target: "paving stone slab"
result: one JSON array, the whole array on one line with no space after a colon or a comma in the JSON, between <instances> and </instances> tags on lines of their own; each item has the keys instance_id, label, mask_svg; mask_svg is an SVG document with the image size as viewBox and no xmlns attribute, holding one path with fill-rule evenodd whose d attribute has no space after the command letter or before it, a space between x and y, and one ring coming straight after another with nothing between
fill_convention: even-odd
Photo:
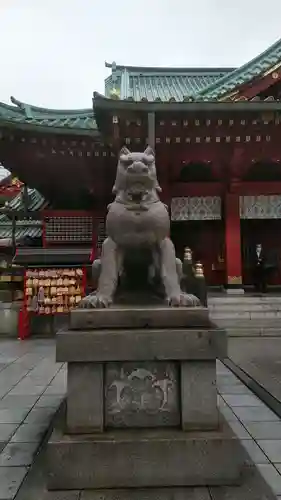
<instances>
[{"instance_id":1,"label":"paving stone slab","mask_svg":"<svg viewBox=\"0 0 281 500\"><path fill-rule=\"evenodd\" d=\"M24 409L18 408L11 408L9 409L0 409L0 424L9 424L7 423L14 424L16 423L20 424L25 418L30 410L25 408Z\"/></svg>"},{"instance_id":2,"label":"paving stone slab","mask_svg":"<svg viewBox=\"0 0 281 500\"><path fill-rule=\"evenodd\" d=\"M27 467L0 467L0 500L13 500L17 492L27 473Z\"/></svg>"},{"instance_id":3,"label":"paving stone slab","mask_svg":"<svg viewBox=\"0 0 281 500\"><path fill-rule=\"evenodd\" d=\"M274 439L281 440L281 422L275 421L273 422L246 422L245 425L247 429L253 438L257 440L265 439L268 440Z\"/></svg>"},{"instance_id":4,"label":"paving stone slab","mask_svg":"<svg viewBox=\"0 0 281 500\"><path fill-rule=\"evenodd\" d=\"M235 375L230 372L230 373L223 375L223 376L222 380L217 383L222 386L228 386L232 385L245 387L244 386L242 383Z\"/></svg>"},{"instance_id":5,"label":"paving stone slab","mask_svg":"<svg viewBox=\"0 0 281 500\"><path fill-rule=\"evenodd\" d=\"M39 397L37 396L31 396L15 395L7 394L4 398L0 400L0 409L18 408L22 409L25 408L29 409L34 406Z\"/></svg>"},{"instance_id":6,"label":"paving stone slab","mask_svg":"<svg viewBox=\"0 0 281 500\"><path fill-rule=\"evenodd\" d=\"M281 477L280 475L273 465L269 464L260 464L256 467L258 467L259 471L265 480L270 486L272 490L275 495L281 495Z\"/></svg>"},{"instance_id":7,"label":"paving stone slab","mask_svg":"<svg viewBox=\"0 0 281 500\"><path fill-rule=\"evenodd\" d=\"M7 466L7 467L16 466L27 466L32 465L34 457L36 453L38 447L38 443L11 443L6 446L0 454L0 467Z\"/></svg>"},{"instance_id":8,"label":"paving stone slab","mask_svg":"<svg viewBox=\"0 0 281 500\"><path fill-rule=\"evenodd\" d=\"M47 395L43 394L37 401L35 405L35 408L57 408L60 404L63 399L63 395Z\"/></svg>"},{"instance_id":9,"label":"paving stone slab","mask_svg":"<svg viewBox=\"0 0 281 500\"><path fill-rule=\"evenodd\" d=\"M260 338L241 338L237 339L233 338L229 339L229 358L261 385L277 399L281 402L281 368L280 359L281 337L268 339L268 338L258 337ZM278 327L280 328L280 321Z\"/></svg>"},{"instance_id":10,"label":"paving stone slab","mask_svg":"<svg viewBox=\"0 0 281 500\"><path fill-rule=\"evenodd\" d=\"M15 433L12 437L11 441L13 442L24 443L29 443L40 442L42 439L47 430L46 426L44 425L32 424L22 424Z\"/></svg>"},{"instance_id":11,"label":"paving stone slab","mask_svg":"<svg viewBox=\"0 0 281 500\"><path fill-rule=\"evenodd\" d=\"M221 406L220 404L220 411L228 422L229 424L232 421L237 421L237 417L236 416L231 409L231 408L226 405L227 406Z\"/></svg>"},{"instance_id":12,"label":"paving stone slab","mask_svg":"<svg viewBox=\"0 0 281 500\"><path fill-rule=\"evenodd\" d=\"M225 395L223 396L225 400L229 405L233 407L238 406L250 407L257 406L262 406L263 404L258 398L253 395L240 395L234 394L236 395Z\"/></svg>"},{"instance_id":13,"label":"paving stone slab","mask_svg":"<svg viewBox=\"0 0 281 500\"><path fill-rule=\"evenodd\" d=\"M5 397L5 396L9 391L6 389L0 389L0 399L4 397Z\"/></svg>"},{"instance_id":14,"label":"paving stone slab","mask_svg":"<svg viewBox=\"0 0 281 500\"><path fill-rule=\"evenodd\" d=\"M0 441L3 442L8 441L14 433L18 427L18 424L0 424Z\"/></svg>"},{"instance_id":15,"label":"paving stone slab","mask_svg":"<svg viewBox=\"0 0 281 500\"><path fill-rule=\"evenodd\" d=\"M281 463L281 440L258 440L257 442L259 446L260 446L267 456L271 462L276 463Z\"/></svg>"},{"instance_id":16,"label":"paving stone slab","mask_svg":"<svg viewBox=\"0 0 281 500\"><path fill-rule=\"evenodd\" d=\"M236 435L239 439L247 440L251 440L252 439L250 434L249 434L245 428L238 420L236 421L231 420L229 423L230 426Z\"/></svg>"},{"instance_id":17,"label":"paving stone slab","mask_svg":"<svg viewBox=\"0 0 281 500\"><path fill-rule=\"evenodd\" d=\"M18 385L12 389L9 393L9 395L13 395L32 396L38 396L42 394L45 390L47 386L46 385L42 386L35 386L32 384L29 385L21 386Z\"/></svg>"},{"instance_id":18,"label":"paving stone slab","mask_svg":"<svg viewBox=\"0 0 281 500\"><path fill-rule=\"evenodd\" d=\"M260 474L256 467L247 467L243 475L242 482L239 487L232 486L212 487L209 489L212 500L276 500L275 496L271 489ZM260 467L268 467L267 465L263 465ZM281 481L281 475L280 478Z\"/></svg>"},{"instance_id":19,"label":"paving stone slab","mask_svg":"<svg viewBox=\"0 0 281 500\"><path fill-rule=\"evenodd\" d=\"M247 452L251 460L254 464L258 464L269 463L269 460L258 445L257 444L257 443L252 440L243 440L242 438L241 443Z\"/></svg>"},{"instance_id":20,"label":"paving stone slab","mask_svg":"<svg viewBox=\"0 0 281 500\"><path fill-rule=\"evenodd\" d=\"M268 422L279 421L279 417L270 410L264 406L252 407L237 407L233 407L233 411L241 421L246 422L255 422L266 421Z\"/></svg>"},{"instance_id":21,"label":"paving stone slab","mask_svg":"<svg viewBox=\"0 0 281 500\"><path fill-rule=\"evenodd\" d=\"M34 408L29 412L24 421L24 423L33 424L45 425L48 426L56 410L56 408L52 407L54 408Z\"/></svg>"},{"instance_id":22,"label":"paving stone slab","mask_svg":"<svg viewBox=\"0 0 281 500\"><path fill-rule=\"evenodd\" d=\"M66 385L65 383L65 387L63 387L51 384L51 385L48 386L44 392L44 395L48 396L52 395L61 396L65 394L66 390Z\"/></svg>"},{"instance_id":23,"label":"paving stone slab","mask_svg":"<svg viewBox=\"0 0 281 500\"><path fill-rule=\"evenodd\" d=\"M231 395L235 394L248 395L252 395L252 392L244 385L237 384L233 384L227 385L218 383L217 386L218 392L219 392L224 395Z\"/></svg>"}]
</instances>

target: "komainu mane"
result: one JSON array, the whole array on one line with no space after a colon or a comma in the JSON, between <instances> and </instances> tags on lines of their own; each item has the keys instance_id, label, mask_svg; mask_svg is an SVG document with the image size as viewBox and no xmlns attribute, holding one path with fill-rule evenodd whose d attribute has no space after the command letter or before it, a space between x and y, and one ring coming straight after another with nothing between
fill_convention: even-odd
<instances>
[{"instance_id":1,"label":"komainu mane","mask_svg":"<svg viewBox=\"0 0 281 500\"><path fill-rule=\"evenodd\" d=\"M182 264L180 260L176 258L174 246L169 236L170 232L170 220L167 208L160 200L158 195L161 191L157 178L155 159L155 154L150 146L143 153L131 152L125 147L120 152L115 183L113 189L115 196L114 202L109 205L106 223L107 237L103 243L101 257L93 263L94 274L98 274L98 284L97 291L83 299L78 307L98 307L106 308L117 301L119 287L131 288L131 293L137 297L140 290L150 291L162 298L164 304L174 307L199 305L199 301L194 295L186 294L180 289L180 281Z\"/></svg>"}]
</instances>

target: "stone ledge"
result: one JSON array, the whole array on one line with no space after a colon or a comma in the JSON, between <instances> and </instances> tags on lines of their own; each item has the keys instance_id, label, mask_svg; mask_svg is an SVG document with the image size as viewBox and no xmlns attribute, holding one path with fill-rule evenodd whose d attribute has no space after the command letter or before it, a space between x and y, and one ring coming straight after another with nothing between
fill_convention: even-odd
<instances>
[{"instance_id":1,"label":"stone ledge","mask_svg":"<svg viewBox=\"0 0 281 500\"><path fill-rule=\"evenodd\" d=\"M200 307L192 308L147 307L123 307L113 307L106 309L76 309L71 312L70 317L70 328L76 330L82 329L121 328L190 328L194 327L201 328L206 328L210 327L209 312L207 308Z\"/></svg>"},{"instance_id":2,"label":"stone ledge","mask_svg":"<svg viewBox=\"0 0 281 500\"><path fill-rule=\"evenodd\" d=\"M149 360L210 360L218 357L223 358L227 356L227 345L226 332L221 329L177 329L150 330L148 329L108 330L79 331L75 330L61 331L57 333L57 347L56 356L58 362L95 362Z\"/></svg>"},{"instance_id":3,"label":"stone ledge","mask_svg":"<svg viewBox=\"0 0 281 500\"><path fill-rule=\"evenodd\" d=\"M207 488L203 487L195 488L190 487L184 488L178 487L176 488L156 488L135 490L131 489L105 490L90 490L82 492L80 500L154 500L212 500ZM60 500L53 498L43 500ZM74 498L70 500L76 500Z\"/></svg>"},{"instance_id":4,"label":"stone ledge","mask_svg":"<svg viewBox=\"0 0 281 500\"><path fill-rule=\"evenodd\" d=\"M210 486L235 484L239 483L246 457L245 453L239 441L225 423L220 431L206 432L159 431L117 431L104 434L80 435L73 436L63 435L58 431L54 431L48 446L48 489L59 489L130 488L160 487L170 486Z\"/></svg>"}]
</instances>

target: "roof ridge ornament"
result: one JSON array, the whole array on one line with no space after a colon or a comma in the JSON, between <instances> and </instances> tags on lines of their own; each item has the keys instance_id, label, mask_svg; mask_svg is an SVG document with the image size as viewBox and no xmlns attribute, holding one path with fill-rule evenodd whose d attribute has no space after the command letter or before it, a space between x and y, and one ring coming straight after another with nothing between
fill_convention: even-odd
<instances>
[{"instance_id":1,"label":"roof ridge ornament","mask_svg":"<svg viewBox=\"0 0 281 500\"><path fill-rule=\"evenodd\" d=\"M33 119L33 115L31 110L31 106L16 99L15 97L11 96L10 98L11 102L19 108L24 112L27 119Z\"/></svg>"}]
</instances>

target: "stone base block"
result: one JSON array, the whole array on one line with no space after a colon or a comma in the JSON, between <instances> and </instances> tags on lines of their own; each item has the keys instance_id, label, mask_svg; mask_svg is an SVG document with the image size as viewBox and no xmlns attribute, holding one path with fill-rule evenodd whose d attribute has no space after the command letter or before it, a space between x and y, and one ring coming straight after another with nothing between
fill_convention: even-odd
<instances>
[{"instance_id":1,"label":"stone base block","mask_svg":"<svg viewBox=\"0 0 281 500\"><path fill-rule=\"evenodd\" d=\"M58 332L56 338L57 342L56 359L60 362L95 362L126 361L179 360L212 360L216 358L225 358L227 354L227 340L225 331L214 326L210 328L176 328L170 327L159 329L118 329L82 330L62 330Z\"/></svg>"},{"instance_id":2,"label":"stone base block","mask_svg":"<svg viewBox=\"0 0 281 500\"><path fill-rule=\"evenodd\" d=\"M74 330L78 330L116 328L190 328L194 327L199 328L206 328L210 327L210 323L208 309L203 307L187 308L175 308L159 306L160 307L120 307L114 306L114 307L103 309L74 309L70 315L70 328Z\"/></svg>"},{"instance_id":3,"label":"stone base block","mask_svg":"<svg viewBox=\"0 0 281 500\"><path fill-rule=\"evenodd\" d=\"M239 442L224 422L220 431L204 432L188 432L164 430L125 431L117 430L103 434L81 435L62 435L59 431L55 430L49 442L48 449L48 488L52 490L124 488L135 488L224 485L239 483L244 461L244 452Z\"/></svg>"}]
</instances>

